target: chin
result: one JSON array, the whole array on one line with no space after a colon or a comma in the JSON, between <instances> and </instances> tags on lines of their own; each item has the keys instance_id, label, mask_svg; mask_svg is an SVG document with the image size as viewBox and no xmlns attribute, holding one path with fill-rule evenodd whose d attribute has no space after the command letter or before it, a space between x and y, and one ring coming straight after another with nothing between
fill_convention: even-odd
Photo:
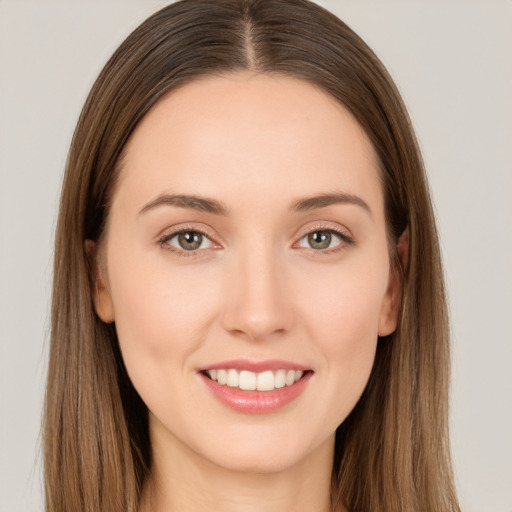
<instances>
[{"instance_id":1,"label":"chin","mask_svg":"<svg viewBox=\"0 0 512 512\"><path fill-rule=\"evenodd\" d=\"M330 436L327 440L314 442L307 442L300 432L293 433L289 428L287 432L261 433L255 433L255 435L239 437L232 436L229 442L216 443L203 452L203 456L216 465L228 471L243 473L269 474L282 472L305 463L318 449L323 444L327 450L334 448L334 435Z\"/></svg>"},{"instance_id":2,"label":"chin","mask_svg":"<svg viewBox=\"0 0 512 512\"><path fill-rule=\"evenodd\" d=\"M278 455L274 457L242 457L238 459L233 458L229 460L225 459L217 461L213 461L217 467L232 474L249 475L274 475L285 472L295 467L298 461L294 460L289 460Z\"/></svg>"},{"instance_id":3,"label":"chin","mask_svg":"<svg viewBox=\"0 0 512 512\"><path fill-rule=\"evenodd\" d=\"M217 465L230 472L260 474L269 474L282 472L292 467L298 463L297 457L288 457L281 453L277 453L273 455L266 453L246 453L238 453L224 456L213 462L217 462Z\"/></svg>"}]
</instances>

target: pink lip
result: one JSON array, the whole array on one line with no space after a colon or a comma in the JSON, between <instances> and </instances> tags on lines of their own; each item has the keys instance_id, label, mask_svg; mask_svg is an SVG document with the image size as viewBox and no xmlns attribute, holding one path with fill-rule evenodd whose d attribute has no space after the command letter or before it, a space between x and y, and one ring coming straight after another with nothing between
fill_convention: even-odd
<instances>
[{"instance_id":1,"label":"pink lip","mask_svg":"<svg viewBox=\"0 0 512 512\"><path fill-rule=\"evenodd\" d=\"M290 361L280 360L250 361L243 359L236 359L238 360L223 361L201 368L200 371L204 371L214 369L235 369L239 371L244 370L251 371L257 373L269 370L273 371L281 369L290 370L300 370L304 371L312 369Z\"/></svg>"},{"instance_id":2,"label":"pink lip","mask_svg":"<svg viewBox=\"0 0 512 512\"><path fill-rule=\"evenodd\" d=\"M208 388L219 401L236 411L255 414L270 413L275 411L285 406L300 396L307 386L312 375L312 372L307 372L303 377L292 385L270 391L247 391L225 385L219 384L202 373L198 373ZM212 368L226 368L226 366L216 366ZM238 368L233 366L227 366L227 368ZM284 369L282 365L278 368ZM267 365L265 368L270 369Z\"/></svg>"}]
</instances>

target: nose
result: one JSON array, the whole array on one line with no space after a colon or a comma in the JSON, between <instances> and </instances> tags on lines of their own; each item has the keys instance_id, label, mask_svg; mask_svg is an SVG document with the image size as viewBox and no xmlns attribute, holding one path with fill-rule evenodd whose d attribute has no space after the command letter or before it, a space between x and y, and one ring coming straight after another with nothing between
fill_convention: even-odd
<instances>
[{"instance_id":1,"label":"nose","mask_svg":"<svg viewBox=\"0 0 512 512\"><path fill-rule=\"evenodd\" d=\"M262 250L259 254L253 254L241 257L234 264L227 278L229 282L226 306L223 317L224 328L233 335L253 341L272 339L283 335L291 330L294 321L292 293L282 264L268 251L264 254Z\"/></svg>"}]
</instances>

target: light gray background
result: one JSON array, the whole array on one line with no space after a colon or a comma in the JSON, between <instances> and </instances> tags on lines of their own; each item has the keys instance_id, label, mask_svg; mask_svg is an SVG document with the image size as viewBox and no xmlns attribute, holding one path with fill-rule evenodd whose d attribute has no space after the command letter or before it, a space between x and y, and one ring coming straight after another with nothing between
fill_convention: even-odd
<instances>
[{"instance_id":1,"label":"light gray background","mask_svg":"<svg viewBox=\"0 0 512 512\"><path fill-rule=\"evenodd\" d=\"M401 0L333 0L322 2L361 34L387 65L404 96L420 140L431 181L440 228L452 314L454 357L451 425L457 483L465 512L512 512L512 211L510 199L512 193L512 2L508 0ZM46 358L53 235L62 170L77 116L92 82L113 50L140 21L167 2L154 0L90 1L67 0L51 1L0 0L0 512L42 511L40 464L38 457L39 426Z\"/></svg>"}]
</instances>

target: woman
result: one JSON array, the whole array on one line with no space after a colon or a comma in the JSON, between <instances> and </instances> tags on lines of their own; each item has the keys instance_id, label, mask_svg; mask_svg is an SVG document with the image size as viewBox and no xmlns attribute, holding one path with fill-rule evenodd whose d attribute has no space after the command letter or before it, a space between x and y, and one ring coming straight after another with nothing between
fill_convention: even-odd
<instances>
[{"instance_id":1,"label":"woman","mask_svg":"<svg viewBox=\"0 0 512 512\"><path fill-rule=\"evenodd\" d=\"M458 509L450 466L447 426L449 355L445 298L436 231L420 154L401 99L385 69L364 42L332 14L305 0L226 1L187 0L170 5L150 18L129 36L103 69L83 109L70 150L62 193L56 244L51 346L44 433L47 510L135 511L186 510L430 511Z\"/></svg>"}]
</instances>

